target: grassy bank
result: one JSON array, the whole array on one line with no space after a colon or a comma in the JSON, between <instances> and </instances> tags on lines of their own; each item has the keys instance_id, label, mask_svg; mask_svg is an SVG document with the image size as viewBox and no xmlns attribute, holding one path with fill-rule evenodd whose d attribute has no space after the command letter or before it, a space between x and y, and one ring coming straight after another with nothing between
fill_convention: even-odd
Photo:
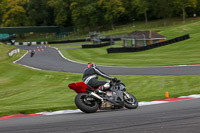
<instances>
[{"instance_id":1,"label":"grassy bank","mask_svg":"<svg viewBox=\"0 0 200 133\"><path fill-rule=\"evenodd\" d=\"M196 21L198 22L189 23L189 24L173 26L164 27L157 28L160 32L160 33L164 35L169 39L180 36L186 34L190 34L191 38L188 40L181 42L162 47L156 48L151 50L139 52L125 53L119 53L107 54L107 53L106 49L110 47L108 47L92 49L74 49L63 51L62 52L64 56L72 60L85 63L90 62L95 62L96 64L103 65L127 66L158 66L169 65L190 64L199 64L200 62L199 60L200 56L199 50L200 48L200 37L199 39L200 33L199 34L200 28L200 21ZM122 46L122 41L118 41L114 47L117 47Z\"/></svg>"}]
</instances>

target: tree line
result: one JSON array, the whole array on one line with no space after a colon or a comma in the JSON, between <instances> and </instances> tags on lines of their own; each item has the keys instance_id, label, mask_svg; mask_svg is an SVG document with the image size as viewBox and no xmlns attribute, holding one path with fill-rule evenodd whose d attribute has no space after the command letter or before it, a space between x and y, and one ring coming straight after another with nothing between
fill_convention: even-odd
<instances>
[{"instance_id":1,"label":"tree line","mask_svg":"<svg viewBox=\"0 0 200 133\"><path fill-rule=\"evenodd\" d=\"M109 28L113 29L115 25L125 24L133 22L134 20L139 21L144 21L147 26L148 24L148 20L163 19L163 25L166 25L166 19L170 17L182 17L184 23L186 18L195 15L200 16L200 0L0 0L0 22L2 27L25 26L50 26L54 25L67 27L72 26L77 29L88 30L93 30Z\"/></svg>"}]
</instances>

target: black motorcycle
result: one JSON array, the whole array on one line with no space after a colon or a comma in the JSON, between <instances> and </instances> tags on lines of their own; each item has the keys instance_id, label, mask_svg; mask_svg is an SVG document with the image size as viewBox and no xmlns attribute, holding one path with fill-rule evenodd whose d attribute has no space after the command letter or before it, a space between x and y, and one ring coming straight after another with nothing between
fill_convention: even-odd
<instances>
[{"instance_id":1,"label":"black motorcycle","mask_svg":"<svg viewBox=\"0 0 200 133\"><path fill-rule=\"evenodd\" d=\"M98 109L102 110L107 109L117 109L127 107L125 108L132 109L136 109L138 106L138 102L136 98L131 94L126 91L126 88L124 84L119 80L115 81L110 81L111 86L108 90L104 91L102 91L98 90L89 88L84 82L69 83L68 87L78 93L78 94L75 98L75 103L78 108L82 111L86 113L93 113L97 111Z\"/></svg>"}]
</instances>

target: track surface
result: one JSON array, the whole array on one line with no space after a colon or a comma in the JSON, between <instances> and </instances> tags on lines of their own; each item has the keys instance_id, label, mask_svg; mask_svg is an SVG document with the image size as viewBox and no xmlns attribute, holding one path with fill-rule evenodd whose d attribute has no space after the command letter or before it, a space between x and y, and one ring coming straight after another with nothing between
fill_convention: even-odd
<instances>
[{"instance_id":1,"label":"track surface","mask_svg":"<svg viewBox=\"0 0 200 133\"><path fill-rule=\"evenodd\" d=\"M16 62L16 63L25 65L45 70L59 71L77 73L82 73L86 66L86 64L83 64L70 61L63 58L56 49L52 48L46 48L44 52L38 52L36 51L35 55L31 58L30 59L30 54L26 54L22 59ZM176 67L178 66L172 67L117 67L99 66L99 68L108 74L119 75L199 75L200 73L200 66L186 66ZM18 46L18 48L29 50L35 49L37 50L36 46Z\"/></svg>"},{"instance_id":2,"label":"track surface","mask_svg":"<svg viewBox=\"0 0 200 133\"><path fill-rule=\"evenodd\" d=\"M130 132L139 133L199 133L200 129L199 122L200 124L200 109L199 102L200 104L200 99L192 99L194 100L189 100L163 104L147 106L140 107L134 110L121 110L115 111L101 112L90 114L80 113L63 115L34 117L13 119L0 120L0 133L62 133L123 133L132 133Z\"/></svg>"}]
</instances>

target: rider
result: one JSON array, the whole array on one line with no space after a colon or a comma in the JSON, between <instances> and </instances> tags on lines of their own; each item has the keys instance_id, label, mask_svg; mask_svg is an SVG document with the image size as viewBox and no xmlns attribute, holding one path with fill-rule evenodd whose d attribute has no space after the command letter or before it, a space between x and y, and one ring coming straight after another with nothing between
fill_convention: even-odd
<instances>
[{"instance_id":1,"label":"rider","mask_svg":"<svg viewBox=\"0 0 200 133\"><path fill-rule=\"evenodd\" d=\"M110 80L117 81L117 78L110 77L110 76L104 73L97 68L96 64L92 63L88 63L88 64L87 68L84 71L82 81L83 79L83 81L88 87L97 89L97 88L101 90L105 90L109 88L110 88L110 82L99 80L98 81L98 77L99 75L105 78Z\"/></svg>"}]
</instances>

